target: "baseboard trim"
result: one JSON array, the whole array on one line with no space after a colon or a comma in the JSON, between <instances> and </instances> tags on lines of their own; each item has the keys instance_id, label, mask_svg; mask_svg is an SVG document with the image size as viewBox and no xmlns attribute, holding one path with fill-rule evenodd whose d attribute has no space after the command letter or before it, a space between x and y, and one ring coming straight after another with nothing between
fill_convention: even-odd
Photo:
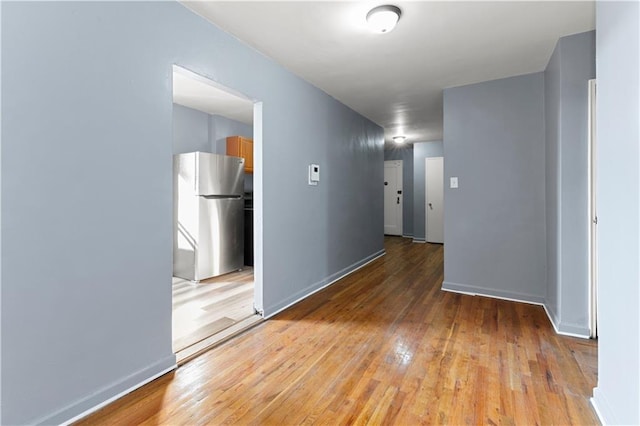
<instances>
[{"instance_id":1,"label":"baseboard trim","mask_svg":"<svg viewBox=\"0 0 640 426\"><path fill-rule=\"evenodd\" d=\"M320 281L315 283L296 293L282 302L271 306L265 309L264 318L267 319L272 317L292 306L304 299L335 283L341 279L362 268L368 264L385 255L386 253L384 249L383 249L335 273Z\"/></svg>"},{"instance_id":2,"label":"baseboard trim","mask_svg":"<svg viewBox=\"0 0 640 426\"><path fill-rule=\"evenodd\" d=\"M95 412L114 401L158 378L174 370L177 368L175 355L172 355L161 360L120 380L115 383L105 387L90 395L50 415L41 418L33 423L36 424L56 424L69 425Z\"/></svg>"},{"instance_id":3,"label":"baseboard trim","mask_svg":"<svg viewBox=\"0 0 640 426\"><path fill-rule=\"evenodd\" d=\"M408 235L403 234L402 237L405 238L413 238L413 235L407 234Z\"/></svg>"},{"instance_id":4,"label":"baseboard trim","mask_svg":"<svg viewBox=\"0 0 640 426\"><path fill-rule=\"evenodd\" d=\"M442 285L442 290L457 293L465 294L475 296L480 296L498 299L518 302L537 305L544 305L544 297L499 290L490 289L463 284L449 282L445 281Z\"/></svg>"},{"instance_id":5,"label":"baseboard trim","mask_svg":"<svg viewBox=\"0 0 640 426\"><path fill-rule=\"evenodd\" d=\"M557 333L557 329L556 325L559 320L558 316L554 310L545 302L545 304L543 304L543 306L547 315L553 326Z\"/></svg>"},{"instance_id":6,"label":"baseboard trim","mask_svg":"<svg viewBox=\"0 0 640 426\"><path fill-rule=\"evenodd\" d=\"M576 326L563 324L555 318L558 317L552 313L546 304L542 304L543 307L556 333L560 335L585 339L590 339L590 334L589 330L583 327ZM558 327L557 321L561 323Z\"/></svg>"},{"instance_id":7,"label":"baseboard trim","mask_svg":"<svg viewBox=\"0 0 640 426\"><path fill-rule=\"evenodd\" d=\"M555 332L560 335L585 339L590 338L588 329L576 326L566 325L557 326L554 315L550 311L543 298L536 296L523 294L490 289L462 284L447 282L443 282L442 289L444 291L475 296L479 296L542 306Z\"/></svg>"},{"instance_id":8,"label":"baseboard trim","mask_svg":"<svg viewBox=\"0 0 640 426\"><path fill-rule=\"evenodd\" d=\"M425 239L413 238L412 242L414 243L425 244L426 244L426 240Z\"/></svg>"},{"instance_id":9,"label":"baseboard trim","mask_svg":"<svg viewBox=\"0 0 640 426\"><path fill-rule=\"evenodd\" d=\"M610 425L614 425L621 424L615 417L615 413L600 389L597 386L593 391L593 396L590 400L592 406L600 422L603 426Z\"/></svg>"},{"instance_id":10,"label":"baseboard trim","mask_svg":"<svg viewBox=\"0 0 640 426\"><path fill-rule=\"evenodd\" d=\"M591 339L590 332L587 328L577 326L562 324L559 327L555 328L558 334L573 337L590 340Z\"/></svg>"}]
</instances>

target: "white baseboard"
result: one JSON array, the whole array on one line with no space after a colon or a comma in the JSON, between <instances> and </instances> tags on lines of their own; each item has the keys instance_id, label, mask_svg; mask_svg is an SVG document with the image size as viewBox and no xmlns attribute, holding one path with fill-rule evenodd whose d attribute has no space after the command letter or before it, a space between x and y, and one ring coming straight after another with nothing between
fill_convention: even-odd
<instances>
[{"instance_id":1,"label":"white baseboard","mask_svg":"<svg viewBox=\"0 0 640 426\"><path fill-rule=\"evenodd\" d=\"M622 423L618 422L615 416L615 413L606 399L603 394L598 387L595 387L593 393L594 396L590 399L591 404L595 411L601 424L605 426L608 425L617 425Z\"/></svg>"},{"instance_id":2,"label":"white baseboard","mask_svg":"<svg viewBox=\"0 0 640 426\"><path fill-rule=\"evenodd\" d=\"M562 335L571 337L575 337L585 339L590 339L590 334L588 329L583 327L569 325L563 324L560 320L560 326L558 326L556 322L557 320L555 315L553 315L546 304L542 304L543 307L556 333Z\"/></svg>"},{"instance_id":3,"label":"white baseboard","mask_svg":"<svg viewBox=\"0 0 640 426\"><path fill-rule=\"evenodd\" d=\"M452 292L476 296L480 296L493 298L537 305L544 305L544 298L539 296L525 294L492 289L463 284L448 282L444 281L442 285L442 290Z\"/></svg>"},{"instance_id":4,"label":"white baseboard","mask_svg":"<svg viewBox=\"0 0 640 426\"><path fill-rule=\"evenodd\" d=\"M426 244L426 240L424 239L420 239L414 238L412 242L415 243Z\"/></svg>"},{"instance_id":5,"label":"white baseboard","mask_svg":"<svg viewBox=\"0 0 640 426\"><path fill-rule=\"evenodd\" d=\"M566 336L586 339L590 338L588 329L575 326L563 325L559 328L556 323L555 318L549 310L542 297L517 293L503 291L461 284L447 282L443 282L442 290L457 293L475 296L480 296L536 305L542 306L554 329L557 334Z\"/></svg>"},{"instance_id":6,"label":"white baseboard","mask_svg":"<svg viewBox=\"0 0 640 426\"><path fill-rule=\"evenodd\" d=\"M266 319L270 318L288 308L294 305L300 301L314 294L338 281L386 254L385 250L383 249L337 272L318 282L313 284L289 297L282 302L265 308L264 317Z\"/></svg>"},{"instance_id":7,"label":"white baseboard","mask_svg":"<svg viewBox=\"0 0 640 426\"><path fill-rule=\"evenodd\" d=\"M157 362L122 379L115 383L105 387L86 397L52 414L48 415L32 423L35 424L57 424L68 425L73 423L104 407L114 401L171 371L177 367L174 354Z\"/></svg>"}]
</instances>

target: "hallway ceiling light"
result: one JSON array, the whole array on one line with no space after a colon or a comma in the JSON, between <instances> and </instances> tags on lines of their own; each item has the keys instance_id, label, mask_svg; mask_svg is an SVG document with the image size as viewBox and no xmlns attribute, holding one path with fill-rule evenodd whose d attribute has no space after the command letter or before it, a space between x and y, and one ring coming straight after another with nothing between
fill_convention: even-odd
<instances>
[{"instance_id":1,"label":"hallway ceiling light","mask_svg":"<svg viewBox=\"0 0 640 426\"><path fill-rule=\"evenodd\" d=\"M374 32L383 33L390 32L395 27L401 16L401 11L397 6L389 5L383 5L374 8L368 12L366 19L369 26Z\"/></svg>"},{"instance_id":2,"label":"hallway ceiling light","mask_svg":"<svg viewBox=\"0 0 640 426\"><path fill-rule=\"evenodd\" d=\"M395 136L397 137L393 137L393 141L397 144L402 144L406 139L406 137L404 136Z\"/></svg>"}]
</instances>

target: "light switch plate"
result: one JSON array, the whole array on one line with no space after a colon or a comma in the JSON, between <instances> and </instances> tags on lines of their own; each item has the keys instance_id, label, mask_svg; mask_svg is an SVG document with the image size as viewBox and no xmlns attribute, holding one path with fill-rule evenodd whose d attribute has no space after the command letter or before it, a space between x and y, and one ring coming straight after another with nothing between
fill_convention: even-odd
<instances>
[{"instance_id":1,"label":"light switch plate","mask_svg":"<svg viewBox=\"0 0 640 426\"><path fill-rule=\"evenodd\" d=\"M454 188L454 189L459 187L458 184L458 177L450 177L450 188Z\"/></svg>"},{"instance_id":2,"label":"light switch plate","mask_svg":"<svg viewBox=\"0 0 640 426\"><path fill-rule=\"evenodd\" d=\"M310 164L309 167L309 175L308 184L313 186L317 186L320 178L320 174L319 165L315 164Z\"/></svg>"}]
</instances>

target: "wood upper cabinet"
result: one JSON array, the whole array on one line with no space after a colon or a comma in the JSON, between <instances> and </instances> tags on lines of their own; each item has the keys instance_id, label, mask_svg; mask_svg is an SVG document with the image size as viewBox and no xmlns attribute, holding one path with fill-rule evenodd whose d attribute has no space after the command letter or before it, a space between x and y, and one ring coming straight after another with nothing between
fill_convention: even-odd
<instances>
[{"instance_id":1,"label":"wood upper cabinet","mask_svg":"<svg viewBox=\"0 0 640 426\"><path fill-rule=\"evenodd\" d=\"M245 173L253 173L253 140L251 139L240 136L231 136L226 138L226 149L227 155L241 157L245 159Z\"/></svg>"}]
</instances>

